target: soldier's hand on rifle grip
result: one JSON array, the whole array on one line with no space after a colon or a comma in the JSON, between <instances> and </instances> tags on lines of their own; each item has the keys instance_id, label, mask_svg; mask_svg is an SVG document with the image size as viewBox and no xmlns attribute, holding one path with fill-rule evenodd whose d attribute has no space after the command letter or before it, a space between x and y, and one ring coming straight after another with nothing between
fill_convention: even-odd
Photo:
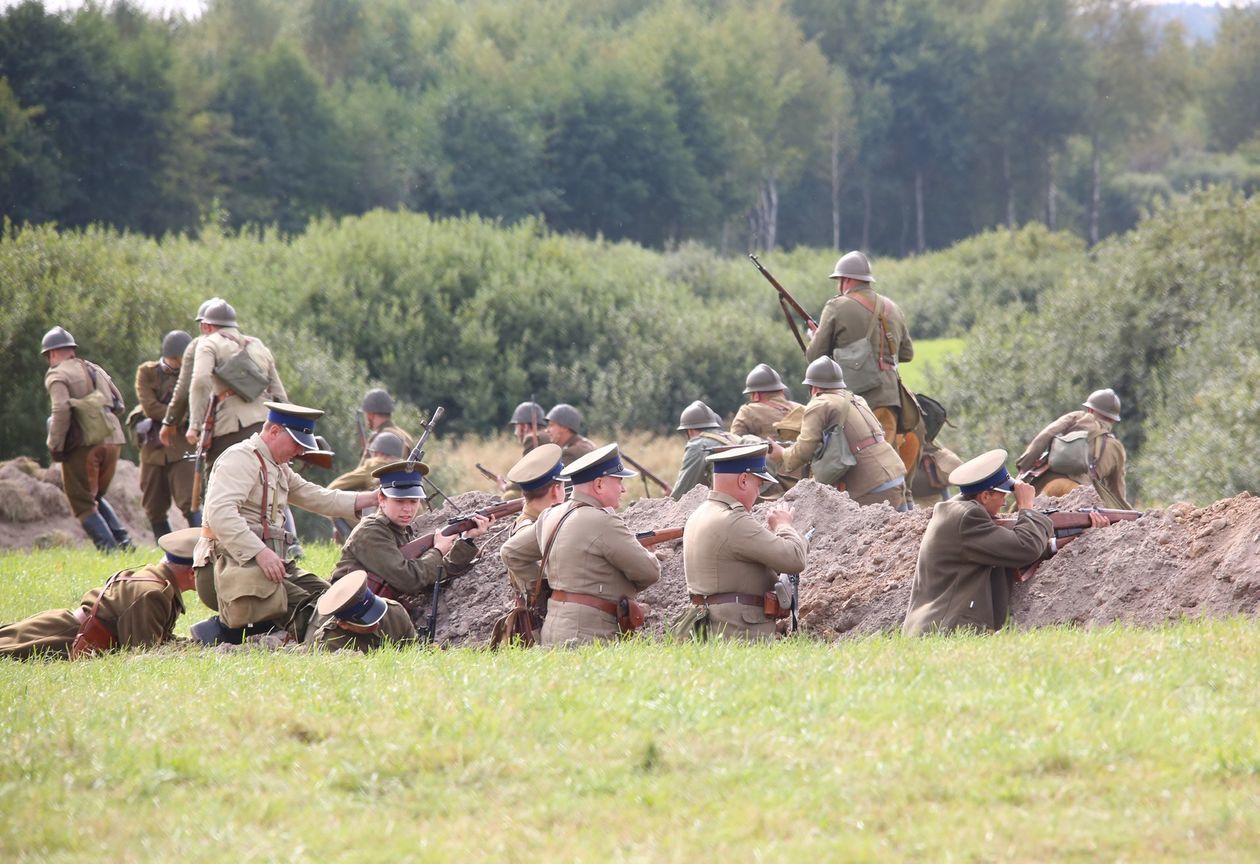
<instances>
[{"instance_id":1,"label":"soldier's hand on rifle grip","mask_svg":"<svg viewBox=\"0 0 1260 864\"><path fill-rule=\"evenodd\" d=\"M767 517L767 525L771 531L775 531L782 526L793 526L794 512L791 505L782 504L778 504L771 509Z\"/></svg>"},{"instance_id":2,"label":"soldier's hand on rifle grip","mask_svg":"<svg viewBox=\"0 0 1260 864\"><path fill-rule=\"evenodd\" d=\"M1110 523L1109 519L1104 515L1096 510L1094 510L1089 512L1090 521L1091 523L1090 528L1094 528L1107 527Z\"/></svg>"},{"instance_id":3,"label":"soldier's hand on rifle grip","mask_svg":"<svg viewBox=\"0 0 1260 864\"><path fill-rule=\"evenodd\" d=\"M455 534L446 535L440 529L434 532L434 538L433 547L444 557L448 554L454 545L457 539Z\"/></svg>"},{"instance_id":4,"label":"soldier's hand on rifle grip","mask_svg":"<svg viewBox=\"0 0 1260 864\"><path fill-rule=\"evenodd\" d=\"M484 535L494 522L494 518L483 515L475 512L472 516L473 520L477 523L477 527L464 532L463 531L462 538L471 540Z\"/></svg>"},{"instance_id":5,"label":"soldier's hand on rifle grip","mask_svg":"<svg viewBox=\"0 0 1260 864\"><path fill-rule=\"evenodd\" d=\"M1016 481L1013 489L1016 507L1019 510L1032 508L1034 498L1036 493L1034 487L1026 483Z\"/></svg>"},{"instance_id":6,"label":"soldier's hand on rifle grip","mask_svg":"<svg viewBox=\"0 0 1260 864\"><path fill-rule=\"evenodd\" d=\"M159 438L162 444L167 447L172 446L175 442L177 431L175 427L170 425L163 425L160 430L159 434Z\"/></svg>"},{"instance_id":7,"label":"soldier's hand on rifle grip","mask_svg":"<svg viewBox=\"0 0 1260 864\"><path fill-rule=\"evenodd\" d=\"M199 434L190 429L185 437L187 442L190 446L195 446L198 444Z\"/></svg>"},{"instance_id":8,"label":"soldier's hand on rifle grip","mask_svg":"<svg viewBox=\"0 0 1260 864\"><path fill-rule=\"evenodd\" d=\"M274 583L279 583L283 580L286 570L284 561L275 552L268 548L264 548L255 558L255 563L259 566L266 578Z\"/></svg>"}]
</instances>

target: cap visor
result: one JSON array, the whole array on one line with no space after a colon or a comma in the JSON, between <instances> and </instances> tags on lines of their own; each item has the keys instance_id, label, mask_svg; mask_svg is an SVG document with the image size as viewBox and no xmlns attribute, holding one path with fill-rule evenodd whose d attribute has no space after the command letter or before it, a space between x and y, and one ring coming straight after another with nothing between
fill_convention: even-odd
<instances>
[{"instance_id":1,"label":"cap visor","mask_svg":"<svg viewBox=\"0 0 1260 864\"><path fill-rule=\"evenodd\" d=\"M417 486L395 487L381 487L380 491L386 498L424 500L427 496L423 490L422 486L416 485Z\"/></svg>"},{"instance_id":2,"label":"cap visor","mask_svg":"<svg viewBox=\"0 0 1260 864\"><path fill-rule=\"evenodd\" d=\"M1014 478L1008 477L1005 481L991 488L994 491L1000 491L1006 494L1010 494L1013 490L1015 481Z\"/></svg>"},{"instance_id":3,"label":"cap visor","mask_svg":"<svg viewBox=\"0 0 1260 864\"><path fill-rule=\"evenodd\" d=\"M602 476L608 476L624 478L630 478L639 476L637 472L623 468L619 471L613 471Z\"/></svg>"},{"instance_id":4,"label":"cap visor","mask_svg":"<svg viewBox=\"0 0 1260 864\"><path fill-rule=\"evenodd\" d=\"M777 483L778 479L769 473L761 471L751 471L750 473L759 478L772 483Z\"/></svg>"},{"instance_id":5,"label":"cap visor","mask_svg":"<svg viewBox=\"0 0 1260 864\"><path fill-rule=\"evenodd\" d=\"M307 451L313 451L319 449L318 445L313 434L307 432L296 430L286 426L283 427L293 440L303 447Z\"/></svg>"}]
</instances>

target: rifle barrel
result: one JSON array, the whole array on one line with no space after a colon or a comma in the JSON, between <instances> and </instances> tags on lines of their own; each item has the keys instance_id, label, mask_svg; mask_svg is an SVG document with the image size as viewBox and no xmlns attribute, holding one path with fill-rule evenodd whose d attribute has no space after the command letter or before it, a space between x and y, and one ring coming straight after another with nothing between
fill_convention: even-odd
<instances>
[{"instance_id":1,"label":"rifle barrel","mask_svg":"<svg viewBox=\"0 0 1260 864\"><path fill-rule=\"evenodd\" d=\"M655 475L623 451L620 452L621 458L638 470L645 477L658 484L664 491L666 495L673 495L673 487Z\"/></svg>"}]
</instances>

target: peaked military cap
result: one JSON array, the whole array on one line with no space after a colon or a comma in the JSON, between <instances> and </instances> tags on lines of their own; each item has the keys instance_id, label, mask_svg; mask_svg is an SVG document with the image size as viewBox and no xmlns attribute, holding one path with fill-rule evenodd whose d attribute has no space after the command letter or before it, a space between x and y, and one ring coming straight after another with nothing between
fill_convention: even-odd
<instances>
[{"instance_id":1,"label":"peaked military cap","mask_svg":"<svg viewBox=\"0 0 1260 864\"><path fill-rule=\"evenodd\" d=\"M267 401L263 403L269 410L267 421L284 427L291 437L306 450L311 451L320 449L314 434L316 420L324 414L322 410L308 408L289 403Z\"/></svg>"},{"instance_id":2,"label":"peaked military cap","mask_svg":"<svg viewBox=\"0 0 1260 864\"><path fill-rule=\"evenodd\" d=\"M618 446L615 442L599 448L574 461L560 472L560 476L576 484L587 483L604 476L610 476L626 478L638 476L636 472L625 469L620 460Z\"/></svg>"},{"instance_id":3,"label":"peaked military cap","mask_svg":"<svg viewBox=\"0 0 1260 864\"><path fill-rule=\"evenodd\" d=\"M547 443L536 447L514 464L505 476L507 480L518 485L522 491L527 492L542 488L559 479L562 468L562 447L553 443Z\"/></svg>"},{"instance_id":4,"label":"peaked military cap","mask_svg":"<svg viewBox=\"0 0 1260 864\"><path fill-rule=\"evenodd\" d=\"M1015 481L1009 474L1005 466L1008 455L1005 449L994 449L967 461L950 473L948 480L950 484L959 486L962 494L971 495L991 489L1007 493L1013 491Z\"/></svg>"},{"instance_id":5,"label":"peaked military cap","mask_svg":"<svg viewBox=\"0 0 1260 864\"><path fill-rule=\"evenodd\" d=\"M405 499L422 499L426 497L423 488L423 478L430 470L425 463L419 462L411 463L404 460L387 464L374 470L371 475L380 481L380 491L387 497Z\"/></svg>"},{"instance_id":6,"label":"peaked military cap","mask_svg":"<svg viewBox=\"0 0 1260 864\"><path fill-rule=\"evenodd\" d=\"M157 540L157 544L165 553L166 560L174 564L186 566L192 566L194 549L202 533L201 528L188 528L180 530L168 532Z\"/></svg>"},{"instance_id":7,"label":"peaked military cap","mask_svg":"<svg viewBox=\"0 0 1260 864\"><path fill-rule=\"evenodd\" d=\"M750 473L762 479L773 482L777 479L769 473L766 462L766 457L769 447L768 443L761 443L719 449L705 456L707 462L712 464L715 474L735 474Z\"/></svg>"},{"instance_id":8,"label":"peaked military cap","mask_svg":"<svg viewBox=\"0 0 1260 864\"><path fill-rule=\"evenodd\" d=\"M362 570L355 570L337 580L317 601L317 610L320 614L333 616L340 620L359 627L372 627L378 624L384 616L388 607L385 601L370 590L366 585L368 574Z\"/></svg>"}]
</instances>

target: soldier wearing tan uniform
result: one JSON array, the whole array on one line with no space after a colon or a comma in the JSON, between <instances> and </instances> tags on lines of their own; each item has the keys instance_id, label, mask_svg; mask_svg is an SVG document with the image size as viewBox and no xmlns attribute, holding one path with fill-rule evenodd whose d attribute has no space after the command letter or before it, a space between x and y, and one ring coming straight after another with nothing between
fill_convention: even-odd
<instances>
[{"instance_id":1,"label":"soldier wearing tan uniform","mask_svg":"<svg viewBox=\"0 0 1260 864\"><path fill-rule=\"evenodd\" d=\"M376 440L380 435L387 434L397 437L401 443L404 455L409 454L415 445L413 437L393 422L394 401L387 391L375 387L366 393L361 406L368 429L368 435L360 460L359 467L363 467L373 452L379 451Z\"/></svg>"},{"instance_id":2,"label":"soldier wearing tan uniform","mask_svg":"<svg viewBox=\"0 0 1260 864\"><path fill-rule=\"evenodd\" d=\"M296 639L303 638L316 599L329 585L284 557L290 542L284 529L284 513L289 504L331 517L350 517L376 501L374 492L334 492L302 478L288 464L299 454L319 449L314 434L316 420L324 412L290 404L267 402L268 413L263 431L225 451L216 463L211 476L204 511L203 539L196 549L197 591L204 603L221 614L214 626L206 630L222 630L217 636L210 634L208 641L239 641L239 628L270 621Z\"/></svg>"},{"instance_id":3,"label":"soldier wearing tan uniform","mask_svg":"<svg viewBox=\"0 0 1260 864\"><path fill-rule=\"evenodd\" d=\"M207 304L201 324L204 334L196 346L189 395L189 428L185 439L195 447L201 434L211 395L214 399L213 440L206 454L207 467L211 469L218 457L230 447L247 439L261 430L268 413L266 401L287 402L287 396L270 350L257 338L244 336L238 329L235 309L222 300ZM223 364L242 352L246 354L267 382L259 396L247 401L217 374Z\"/></svg>"},{"instance_id":4,"label":"soldier wearing tan uniform","mask_svg":"<svg viewBox=\"0 0 1260 864\"><path fill-rule=\"evenodd\" d=\"M121 394L106 371L99 366L76 356L77 345L71 333L56 325L43 336L41 350L50 367L43 381L52 403L46 444L54 461L61 463L63 488L73 513L97 548L106 551L132 548L130 536L105 497L114 474L124 437L120 420L124 405ZM87 442L83 426L74 415L71 401L90 397L98 403L92 407L98 428L95 441Z\"/></svg>"},{"instance_id":5,"label":"soldier wearing tan uniform","mask_svg":"<svg viewBox=\"0 0 1260 864\"><path fill-rule=\"evenodd\" d=\"M580 434L583 423L583 418L580 412L570 404L560 403L551 409L546 416L547 424L546 431L548 439L562 447L562 461L567 466L595 450L595 445L591 440Z\"/></svg>"},{"instance_id":6,"label":"soldier wearing tan uniform","mask_svg":"<svg viewBox=\"0 0 1260 864\"><path fill-rule=\"evenodd\" d=\"M777 443L771 446L770 459L780 464L783 470L793 471L813 462L823 446L825 434L834 429L842 429L853 464L842 472L840 481L836 485L862 506L886 502L898 510L905 507L906 494L903 465L900 458L884 438L883 430L864 400L845 389L845 381L839 366L830 357L821 357L808 367L804 383L810 386L811 400L805 409L798 438L786 449Z\"/></svg>"},{"instance_id":7,"label":"soldier wearing tan uniform","mask_svg":"<svg viewBox=\"0 0 1260 864\"><path fill-rule=\"evenodd\" d=\"M521 489L525 503L512 528L512 536L530 528L545 510L565 501L565 487L559 476L563 467L560 447L553 443L544 443L533 449L514 464L507 474L507 479ZM531 609L536 605L541 586L538 562L529 562L516 567L508 567L508 577L513 587Z\"/></svg>"},{"instance_id":8,"label":"soldier wearing tan uniform","mask_svg":"<svg viewBox=\"0 0 1260 864\"><path fill-rule=\"evenodd\" d=\"M185 609L181 594L195 587L191 556L200 534L199 529L191 528L164 534L157 542L165 553L164 561L135 570L123 570L111 577L104 587L87 592L74 609L49 610L11 625L0 626L0 655L18 659L39 655L67 657L76 638L94 611L97 623L105 628L95 632L105 641L91 644L93 650L146 647L172 640L174 624Z\"/></svg>"},{"instance_id":9,"label":"soldier wearing tan uniform","mask_svg":"<svg viewBox=\"0 0 1260 864\"><path fill-rule=\"evenodd\" d=\"M404 607L397 602L379 597L368 586L369 573L360 570L347 573L317 600L317 616L311 620L305 641L309 646L324 650L355 650L365 653L388 644L403 645L417 640L417 633L411 618Z\"/></svg>"},{"instance_id":10,"label":"soldier wearing tan uniform","mask_svg":"<svg viewBox=\"0 0 1260 864\"><path fill-rule=\"evenodd\" d=\"M1108 508L1132 509L1128 502L1125 476L1126 452L1123 445L1111 430L1120 419L1120 401L1113 389L1093 391L1082 407L1086 409L1065 414L1046 427L1032 440L1016 462L1018 471L1025 472L1041 467L1046 468L1042 473L1036 473L1032 483L1038 493L1058 497L1066 494L1078 485L1093 483ZM1075 432L1086 432L1088 448L1088 464L1086 472L1068 475L1050 470L1042 460L1047 458L1054 438Z\"/></svg>"},{"instance_id":11,"label":"soldier wearing tan uniform","mask_svg":"<svg viewBox=\"0 0 1260 864\"><path fill-rule=\"evenodd\" d=\"M175 389L181 366L183 353L192 340L188 333L179 330L167 333L162 342L161 356L158 360L142 363L136 370L135 391L144 419L140 420L136 430L140 442L140 482L142 503L156 538L172 531L167 515L173 500L191 526L200 527L200 512L192 512L191 505L195 465L186 457L192 450L182 436L174 437L170 446L163 445L159 437L159 431Z\"/></svg>"},{"instance_id":12,"label":"soldier wearing tan uniform","mask_svg":"<svg viewBox=\"0 0 1260 864\"><path fill-rule=\"evenodd\" d=\"M749 514L764 480L771 479L766 466L767 445L763 443L708 455L713 471L713 488L707 500L688 517L683 536L685 576L692 603L708 610L707 632L727 638L770 639L776 634L775 620L766 616L764 595L774 589L780 573L798 574L806 567L807 543L793 526L792 509L778 504L768 515L766 528Z\"/></svg>"},{"instance_id":13,"label":"soldier wearing tan uniform","mask_svg":"<svg viewBox=\"0 0 1260 864\"><path fill-rule=\"evenodd\" d=\"M193 337L182 353L177 380L164 416L160 433L160 439L164 446L173 446L177 437L183 439L187 432L189 393L196 351L202 337L211 331L204 323L205 312L211 305L222 302L221 298L214 297L201 302L195 317L198 327L198 335Z\"/></svg>"},{"instance_id":14,"label":"soldier wearing tan uniform","mask_svg":"<svg viewBox=\"0 0 1260 864\"><path fill-rule=\"evenodd\" d=\"M786 398L787 388L778 373L769 365L762 363L753 368L746 377L746 386L743 392L749 400L741 406L731 424L729 431L736 435L752 435L762 439L775 438L775 423L784 419L792 410L803 406Z\"/></svg>"},{"instance_id":15,"label":"soldier wearing tan uniform","mask_svg":"<svg viewBox=\"0 0 1260 864\"><path fill-rule=\"evenodd\" d=\"M661 567L657 558L640 544L615 509L624 491L624 478L637 475L623 468L615 442L596 450L567 466L560 475L574 483L572 500L543 512L533 526L516 534L502 546L501 556L509 571L519 572L529 564L541 561L542 570L552 589L541 641L544 646L573 645L619 637L618 608L624 599L628 605L638 592L658 581Z\"/></svg>"},{"instance_id":16,"label":"soldier wearing tan uniform","mask_svg":"<svg viewBox=\"0 0 1260 864\"><path fill-rule=\"evenodd\" d=\"M1013 575L1010 569L1026 567L1053 552L1053 526L1049 517L1032 509L1034 489L1011 478L1005 469L1006 450L992 450L965 463L950 474L949 483L960 487L960 495L935 505L922 541L903 633L909 636L960 629L987 632L1003 628L1009 615L1009 594ZM993 522L1012 490L1019 513L1012 529ZM1105 518L1095 513L1090 517L1094 525L1107 524Z\"/></svg>"},{"instance_id":17,"label":"soldier wearing tan uniform","mask_svg":"<svg viewBox=\"0 0 1260 864\"><path fill-rule=\"evenodd\" d=\"M705 458L713 449L760 442L755 437L738 435L721 429L719 418L704 402L697 400L683 410L677 430L686 434L687 441L678 475L673 485L671 496L674 500L679 500L696 485L712 486L713 470Z\"/></svg>"}]
</instances>

